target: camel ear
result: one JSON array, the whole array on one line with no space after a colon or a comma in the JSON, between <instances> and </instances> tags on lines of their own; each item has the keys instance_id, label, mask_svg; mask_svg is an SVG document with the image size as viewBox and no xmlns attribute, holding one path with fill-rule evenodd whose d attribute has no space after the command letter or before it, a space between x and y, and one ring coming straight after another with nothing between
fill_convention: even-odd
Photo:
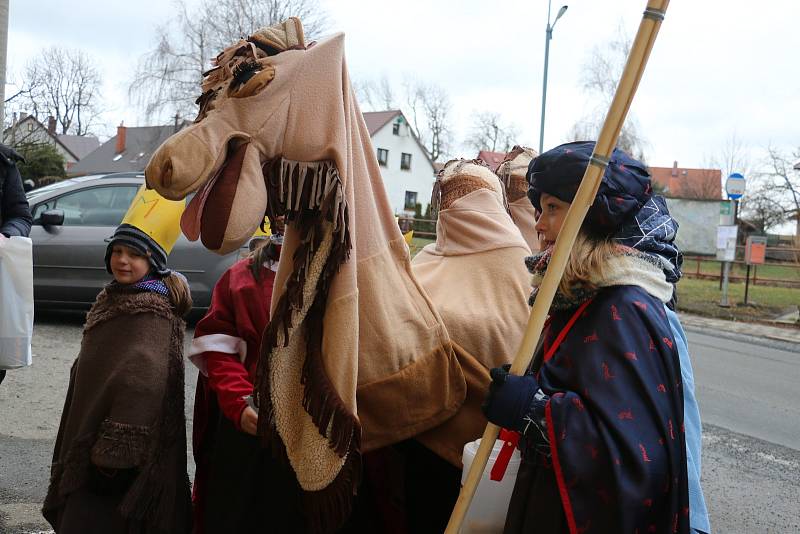
<instances>
[{"instance_id":1,"label":"camel ear","mask_svg":"<svg viewBox=\"0 0 800 534\"><path fill-rule=\"evenodd\" d=\"M235 98L243 98L256 95L264 89L275 77L275 68L271 65L265 65L257 72L247 79L246 83L238 84L232 82L228 89L228 96Z\"/></svg>"},{"instance_id":2,"label":"camel ear","mask_svg":"<svg viewBox=\"0 0 800 534\"><path fill-rule=\"evenodd\" d=\"M211 180L210 179L192 200L183 215L181 225L184 234L191 240L195 240L199 237L207 249L221 254L226 254L235 250L244 244L254 233L263 219L267 200L266 188L264 183L259 152L251 143L243 143L230 150L224 163Z\"/></svg>"}]
</instances>

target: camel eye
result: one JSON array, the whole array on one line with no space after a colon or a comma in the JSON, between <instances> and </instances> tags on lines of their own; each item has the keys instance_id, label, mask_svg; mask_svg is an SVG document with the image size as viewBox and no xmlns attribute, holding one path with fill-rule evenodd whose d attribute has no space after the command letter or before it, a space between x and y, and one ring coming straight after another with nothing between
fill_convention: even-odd
<instances>
[{"instance_id":1,"label":"camel eye","mask_svg":"<svg viewBox=\"0 0 800 534\"><path fill-rule=\"evenodd\" d=\"M239 65L234 69L233 78L228 88L228 95L235 98L242 98L255 95L265 88L274 78L275 74L275 70L273 66L269 65L262 65L255 61L248 61Z\"/></svg>"}]
</instances>

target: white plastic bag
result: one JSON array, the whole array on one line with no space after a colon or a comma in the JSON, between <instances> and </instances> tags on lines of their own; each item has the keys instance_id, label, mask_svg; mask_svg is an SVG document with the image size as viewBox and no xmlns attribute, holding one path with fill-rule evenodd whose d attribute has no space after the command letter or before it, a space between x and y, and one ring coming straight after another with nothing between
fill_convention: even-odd
<instances>
[{"instance_id":1,"label":"white plastic bag","mask_svg":"<svg viewBox=\"0 0 800 534\"><path fill-rule=\"evenodd\" d=\"M33 280L32 243L29 238L16 236L6 239L0 238L0 370L14 369L32 364L31 349L34 310L33 299Z\"/></svg>"}]
</instances>

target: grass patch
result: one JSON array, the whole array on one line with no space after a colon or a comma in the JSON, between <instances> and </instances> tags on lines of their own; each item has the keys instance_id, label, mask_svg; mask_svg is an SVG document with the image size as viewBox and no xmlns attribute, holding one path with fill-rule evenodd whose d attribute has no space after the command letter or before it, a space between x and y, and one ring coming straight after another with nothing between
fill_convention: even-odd
<instances>
[{"instance_id":1,"label":"grass patch","mask_svg":"<svg viewBox=\"0 0 800 534\"><path fill-rule=\"evenodd\" d=\"M745 283L729 283L729 299L730 307L724 308L719 306L722 293L719 289L719 281L683 278L677 285L679 310L706 316L747 321L766 321L770 320L787 308L800 305L800 289L750 285L748 297L749 305L743 305Z\"/></svg>"},{"instance_id":2,"label":"grass patch","mask_svg":"<svg viewBox=\"0 0 800 534\"><path fill-rule=\"evenodd\" d=\"M424 238L412 237L412 241L410 245L410 254L412 258L425 246L430 243L432 243L436 240Z\"/></svg>"}]
</instances>

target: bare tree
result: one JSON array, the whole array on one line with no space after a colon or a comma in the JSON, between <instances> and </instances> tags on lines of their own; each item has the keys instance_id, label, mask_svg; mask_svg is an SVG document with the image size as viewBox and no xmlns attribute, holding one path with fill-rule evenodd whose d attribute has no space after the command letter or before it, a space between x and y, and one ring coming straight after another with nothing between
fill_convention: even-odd
<instances>
[{"instance_id":1,"label":"bare tree","mask_svg":"<svg viewBox=\"0 0 800 534\"><path fill-rule=\"evenodd\" d=\"M50 116L54 117L62 134L86 135L93 126L98 116L101 78L90 57L82 50L51 47L44 50L26 65L23 88L11 98L19 98L23 107L40 120Z\"/></svg>"},{"instance_id":2,"label":"bare tree","mask_svg":"<svg viewBox=\"0 0 800 534\"><path fill-rule=\"evenodd\" d=\"M432 161L437 161L449 152L452 139L452 132L450 128L450 119L451 105L448 93L441 86L431 83L425 83L407 79L404 84L408 117L414 132L420 140Z\"/></svg>"},{"instance_id":3,"label":"bare tree","mask_svg":"<svg viewBox=\"0 0 800 534\"><path fill-rule=\"evenodd\" d=\"M711 164L721 169L723 178L727 178L730 174L739 172L748 178L751 172L751 157L750 152L735 131L726 141L724 146L717 157L710 160Z\"/></svg>"},{"instance_id":4,"label":"bare tree","mask_svg":"<svg viewBox=\"0 0 800 534\"><path fill-rule=\"evenodd\" d=\"M517 142L519 135L519 129L515 124L504 122L498 112L481 112L474 115L470 133L464 143L469 147L477 151L486 150L494 152L508 152Z\"/></svg>"},{"instance_id":5,"label":"bare tree","mask_svg":"<svg viewBox=\"0 0 800 534\"><path fill-rule=\"evenodd\" d=\"M129 97L142 108L148 118L178 113L183 116L192 116L196 110L194 103L199 93L203 72L211 66L211 60L226 47L252 34L258 29L284 20L292 16L298 17L302 21L307 40L313 39L323 31L327 24L326 14L317 0L203 0L200 6L189 8L186 0L175 0L176 13L173 19L157 29L154 49L142 56L129 88Z\"/></svg>"},{"instance_id":6,"label":"bare tree","mask_svg":"<svg viewBox=\"0 0 800 534\"><path fill-rule=\"evenodd\" d=\"M583 65L581 80L582 87L593 102L593 107L580 119L573 126L569 135L572 140L590 140L597 139L600 129L615 93L633 42L620 22L616 36L609 41L594 47ZM637 159L644 161L644 149L647 143L633 114L629 113L621 131L617 146Z\"/></svg>"},{"instance_id":7,"label":"bare tree","mask_svg":"<svg viewBox=\"0 0 800 534\"><path fill-rule=\"evenodd\" d=\"M353 83L357 98L362 108L369 111L383 111L395 109L399 108L394 89L387 76L383 75L378 81L373 80L359 81Z\"/></svg>"},{"instance_id":8,"label":"bare tree","mask_svg":"<svg viewBox=\"0 0 800 534\"><path fill-rule=\"evenodd\" d=\"M766 156L759 171L753 172L748 184L748 193L743 197L742 215L755 224L760 226L763 231L796 218L800 212L800 172L794 169L792 162L800 158L800 147L790 155L772 146L768 146L766 150ZM800 245L800 223L796 230L796 241Z\"/></svg>"},{"instance_id":9,"label":"bare tree","mask_svg":"<svg viewBox=\"0 0 800 534\"><path fill-rule=\"evenodd\" d=\"M751 187L743 201L742 216L748 221L754 225L759 233L766 234L768 230L785 222L788 219L783 207L776 197L769 183L765 181L758 181Z\"/></svg>"}]
</instances>

